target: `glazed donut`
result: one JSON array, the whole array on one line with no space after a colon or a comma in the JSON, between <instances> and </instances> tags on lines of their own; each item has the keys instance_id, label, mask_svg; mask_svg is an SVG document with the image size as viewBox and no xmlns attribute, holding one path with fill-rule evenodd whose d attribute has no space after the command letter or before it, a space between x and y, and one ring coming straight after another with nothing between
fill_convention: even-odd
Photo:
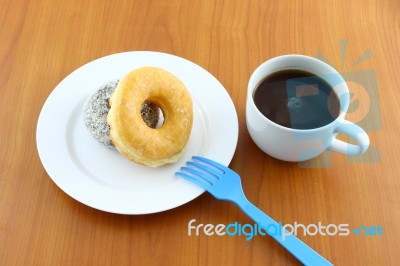
<instances>
[{"instance_id":1,"label":"glazed donut","mask_svg":"<svg viewBox=\"0 0 400 266\"><path fill-rule=\"evenodd\" d=\"M84 104L83 113L83 121L90 134L99 142L108 148L115 149L115 147L110 138L110 128L106 120L107 115L110 109L109 102L110 97L114 92L118 84L119 80L113 80L98 88L88 99ZM159 122L160 110L154 105L150 103L144 103L141 109L141 115L146 124L150 127L155 128Z\"/></svg>"},{"instance_id":2,"label":"glazed donut","mask_svg":"<svg viewBox=\"0 0 400 266\"><path fill-rule=\"evenodd\" d=\"M127 74L119 83L115 91L110 98L110 110L107 116L107 122L110 126L110 137L115 146L120 153L127 158L140 164L155 167L168 163L174 162L178 160L189 139L192 127L193 119L193 110L191 97L184 84L176 77L172 74L162 69L154 67L142 67ZM158 128L152 128L148 127L141 117L140 111L143 103L151 103L159 107L164 116L164 120L162 126Z\"/></svg>"}]
</instances>

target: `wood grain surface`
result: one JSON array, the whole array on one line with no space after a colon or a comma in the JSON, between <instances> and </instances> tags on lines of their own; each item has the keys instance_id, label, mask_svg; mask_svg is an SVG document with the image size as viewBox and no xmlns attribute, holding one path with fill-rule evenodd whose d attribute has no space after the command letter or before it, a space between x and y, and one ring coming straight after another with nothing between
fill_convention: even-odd
<instances>
[{"instance_id":1,"label":"wood grain surface","mask_svg":"<svg viewBox=\"0 0 400 266\"><path fill-rule=\"evenodd\" d=\"M231 203L218 201L206 193L189 203L169 211L149 215L133 216L110 214L90 208L72 199L54 184L45 171L38 156L36 144L36 128L38 116L47 97L59 82L78 67L99 57L123 51L149 50L170 53L192 61L209 71L224 85L236 106L239 122L239 138L236 152L230 166L242 176L242 184L249 199L276 220L286 224L349 224L349 229L374 226L383 228L383 235L313 236L298 236L336 265L398 265L400 240L400 163L399 159L400 67L400 4L399 0L271 1L254 0L210 1L152 1L121 0L55 1L0 0L0 265L298 265L297 261L269 237L255 237L248 242L244 236L188 236L188 222L193 219L199 224L253 223L250 219ZM365 156L350 158L343 155L326 153L316 159L302 164L283 162L270 157L259 150L249 136L245 121L245 102L247 83L252 71L261 63L272 57L289 53L299 53L327 60L351 81L349 86L356 96L353 118L358 119L370 136L371 147ZM366 93L356 95L360 86Z\"/></svg>"}]
</instances>

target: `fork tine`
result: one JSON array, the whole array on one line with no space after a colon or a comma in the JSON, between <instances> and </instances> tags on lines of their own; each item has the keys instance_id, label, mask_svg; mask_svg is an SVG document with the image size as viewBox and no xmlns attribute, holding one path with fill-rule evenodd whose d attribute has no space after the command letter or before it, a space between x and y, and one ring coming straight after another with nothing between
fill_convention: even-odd
<instances>
[{"instance_id":1,"label":"fork tine","mask_svg":"<svg viewBox=\"0 0 400 266\"><path fill-rule=\"evenodd\" d=\"M192 156L193 159L206 163L207 163L217 168L223 172L224 174L227 167L214 161L203 157L197 156Z\"/></svg>"},{"instance_id":2,"label":"fork tine","mask_svg":"<svg viewBox=\"0 0 400 266\"><path fill-rule=\"evenodd\" d=\"M201 182L200 179L194 177L188 174L180 172L176 172L175 175L181 177L182 177L186 179L191 182L195 183L197 185L205 189L208 189L210 186L210 184L202 180Z\"/></svg>"},{"instance_id":3,"label":"fork tine","mask_svg":"<svg viewBox=\"0 0 400 266\"><path fill-rule=\"evenodd\" d=\"M187 164L196 168L198 168L202 170L207 172L207 173L211 174L216 177L215 178L219 179L219 176L224 173L220 172L217 172L214 167L214 169L202 163L192 162L194 161L188 161Z\"/></svg>"},{"instance_id":4,"label":"fork tine","mask_svg":"<svg viewBox=\"0 0 400 266\"><path fill-rule=\"evenodd\" d=\"M214 178L208 174L204 173L206 172L199 171L195 169L188 167L181 167L181 170L187 171L188 172L202 179L203 179L211 185L213 185L213 184L216 179L217 178Z\"/></svg>"}]
</instances>

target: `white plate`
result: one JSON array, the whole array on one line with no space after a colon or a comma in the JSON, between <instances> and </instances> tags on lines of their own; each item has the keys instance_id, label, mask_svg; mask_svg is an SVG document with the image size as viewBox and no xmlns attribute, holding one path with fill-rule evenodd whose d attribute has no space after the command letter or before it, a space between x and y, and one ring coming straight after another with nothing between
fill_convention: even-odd
<instances>
[{"instance_id":1,"label":"white plate","mask_svg":"<svg viewBox=\"0 0 400 266\"><path fill-rule=\"evenodd\" d=\"M192 200L204 192L204 190L173 174L193 155L201 155L215 160L225 165L230 163L236 148L238 136L238 121L236 111L230 97L218 80L198 65L179 57L163 53L138 51L115 54L95 60L77 69L60 82L45 102L39 117L37 128L37 147L42 164L53 181L67 194L84 204L103 211L124 214L143 214L159 212L179 206ZM82 117L83 106L86 99L102 85L111 80L121 78L131 70L145 65L163 68L177 76L186 86L190 92L194 103L194 120L192 132L183 156L178 162L155 168L142 166L129 161L118 153L103 146L93 139L85 127Z\"/></svg>"}]
</instances>

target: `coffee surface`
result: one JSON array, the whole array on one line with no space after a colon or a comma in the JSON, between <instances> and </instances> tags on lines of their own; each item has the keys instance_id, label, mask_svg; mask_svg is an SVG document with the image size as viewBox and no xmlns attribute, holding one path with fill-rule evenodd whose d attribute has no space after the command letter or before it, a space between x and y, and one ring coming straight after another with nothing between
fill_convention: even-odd
<instances>
[{"instance_id":1,"label":"coffee surface","mask_svg":"<svg viewBox=\"0 0 400 266\"><path fill-rule=\"evenodd\" d=\"M260 82L254 91L253 96L255 104L262 114L270 120L284 127L296 129L311 129L324 126L332 122L339 116L340 110L339 99L331 86L322 78L304 70L289 69L275 72L269 75Z\"/></svg>"}]
</instances>

